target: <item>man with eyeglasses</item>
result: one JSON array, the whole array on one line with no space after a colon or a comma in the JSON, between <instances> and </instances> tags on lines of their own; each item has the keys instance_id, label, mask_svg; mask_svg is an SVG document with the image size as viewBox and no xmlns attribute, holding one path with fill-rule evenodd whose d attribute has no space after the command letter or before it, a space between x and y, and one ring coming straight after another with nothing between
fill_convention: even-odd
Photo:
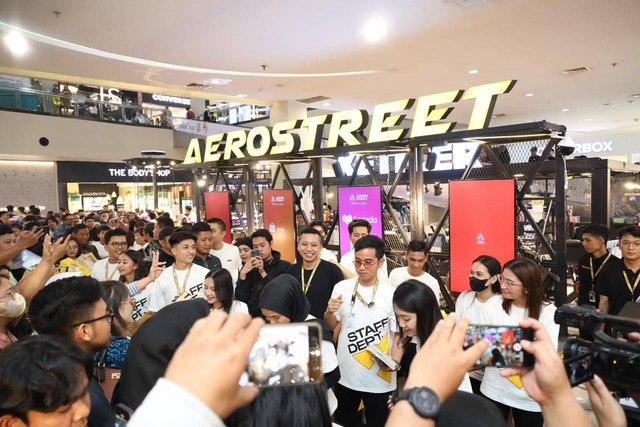
<instances>
[{"instance_id":1,"label":"man with eyeglasses","mask_svg":"<svg viewBox=\"0 0 640 427\"><path fill-rule=\"evenodd\" d=\"M34 329L38 334L52 336L69 340L88 356L92 358L95 353L108 348L111 324L115 315L107 307L101 295L99 284L97 280L87 277L71 277L52 282L37 293L34 297L28 310L28 314ZM94 377L89 380L88 390L91 401L91 409L88 420L88 426L113 426L115 421L112 408L100 385Z\"/></svg>"},{"instance_id":2,"label":"man with eyeglasses","mask_svg":"<svg viewBox=\"0 0 640 427\"><path fill-rule=\"evenodd\" d=\"M362 219L355 219L349 223L348 228L351 245L355 247L355 243L361 238L370 234L372 227L368 220ZM355 251L351 250L343 255L338 265L347 279L352 278L357 276L357 268L354 264L354 257ZM386 261L383 255L381 260L382 266L377 271L378 279L384 281L388 281L388 275Z\"/></svg>"},{"instance_id":3,"label":"man with eyeglasses","mask_svg":"<svg viewBox=\"0 0 640 427\"><path fill-rule=\"evenodd\" d=\"M622 262L605 265L601 272L595 279L595 292L600 296L599 308L604 314L617 315L627 302L640 302L640 226L633 225L621 229L618 234L620 247L622 254Z\"/></svg>"},{"instance_id":4,"label":"man with eyeglasses","mask_svg":"<svg viewBox=\"0 0 640 427\"><path fill-rule=\"evenodd\" d=\"M355 243L354 263L358 276L340 282L335 285L323 318L333 330L340 325L337 353L341 376L335 391L338 402L338 408L336 412L336 422L341 425L359 425L358 411L361 399L365 407L365 414L368 426L384 426L389 413L387 405L388 397L396 388L396 371L391 371L367 349L373 346L390 356L392 344L392 335L397 331L396 320L392 302L394 290L388 283L378 278L377 271L383 267L384 242L376 236L366 235Z\"/></svg>"},{"instance_id":5,"label":"man with eyeglasses","mask_svg":"<svg viewBox=\"0 0 640 427\"><path fill-rule=\"evenodd\" d=\"M104 238L106 247L108 254L107 258L97 261L92 268L91 277L99 281L119 280L120 276L117 268L120 255L126 251L128 247L126 235L126 232L119 228L107 231Z\"/></svg>"}]
</instances>

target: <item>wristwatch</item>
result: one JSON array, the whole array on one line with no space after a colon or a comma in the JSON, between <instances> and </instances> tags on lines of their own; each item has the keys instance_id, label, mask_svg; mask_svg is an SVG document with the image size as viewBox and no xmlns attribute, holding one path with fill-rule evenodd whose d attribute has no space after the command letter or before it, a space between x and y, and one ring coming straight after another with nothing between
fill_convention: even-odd
<instances>
[{"instance_id":1,"label":"wristwatch","mask_svg":"<svg viewBox=\"0 0 640 427\"><path fill-rule=\"evenodd\" d=\"M392 395L392 401L395 406L400 400L408 400L415 411L420 417L437 420L441 404L438 396L433 390L427 387L418 387L396 392Z\"/></svg>"}]
</instances>

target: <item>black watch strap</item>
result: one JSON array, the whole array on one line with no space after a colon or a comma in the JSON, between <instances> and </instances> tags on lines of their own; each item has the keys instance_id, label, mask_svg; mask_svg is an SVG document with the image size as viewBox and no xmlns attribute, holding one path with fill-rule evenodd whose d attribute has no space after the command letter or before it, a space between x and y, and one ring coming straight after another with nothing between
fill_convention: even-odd
<instances>
[{"instance_id":1,"label":"black watch strap","mask_svg":"<svg viewBox=\"0 0 640 427\"><path fill-rule=\"evenodd\" d=\"M438 395L431 389L427 387L418 387L414 388L397 391L392 394L392 401L394 405L403 400L408 400L416 413L423 418L425 418L437 420L439 413L441 404Z\"/></svg>"}]
</instances>

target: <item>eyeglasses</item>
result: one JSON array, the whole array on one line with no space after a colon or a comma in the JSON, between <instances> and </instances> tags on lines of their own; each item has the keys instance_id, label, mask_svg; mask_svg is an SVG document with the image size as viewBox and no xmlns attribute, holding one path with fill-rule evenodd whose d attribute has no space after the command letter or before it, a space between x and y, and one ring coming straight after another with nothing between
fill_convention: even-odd
<instances>
[{"instance_id":1,"label":"eyeglasses","mask_svg":"<svg viewBox=\"0 0 640 427\"><path fill-rule=\"evenodd\" d=\"M358 268L364 264L365 268L368 269L372 268L372 267L378 263L378 260L371 260L369 259L365 260L355 259L354 261L354 265Z\"/></svg>"},{"instance_id":2,"label":"eyeglasses","mask_svg":"<svg viewBox=\"0 0 640 427\"><path fill-rule=\"evenodd\" d=\"M112 324L115 315L113 311L110 309L108 309L106 314L97 318L92 319L80 322L76 324L69 326L72 328L85 324L96 322L102 320L107 320L108 324Z\"/></svg>"},{"instance_id":3,"label":"eyeglasses","mask_svg":"<svg viewBox=\"0 0 640 427\"><path fill-rule=\"evenodd\" d=\"M621 247L627 247L632 246L637 249L640 248L640 241L633 241L623 240L619 243Z\"/></svg>"},{"instance_id":4,"label":"eyeglasses","mask_svg":"<svg viewBox=\"0 0 640 427\"><path fill-rule=\"evenodd\" d=\"M127 242L112 242L109 244L113 247L128 247Z\"/></svg>"},{"instance_id":5,"label":"eyeglasses","mask_svg":"<svg viewBox=\"0 0 640 427\"><path fill-rule=\"evenodd\" d=\"M499 278L500 282L506 285L510 288L515 286L524 285L521 283L516 283L503 277Z\"/></svg>"},{"instance_id":6,"label":"eyeglasses","mask_svg":"<svg viewBox=\"0 0 640 427\"><path fill-rule=\"evenodd\" d=\"M128 300L121 303L120 304L120 305L124 305L129 304L134 308L135 308L137 301L133 298L128 299Z\"/></svg>"}]
</instances>

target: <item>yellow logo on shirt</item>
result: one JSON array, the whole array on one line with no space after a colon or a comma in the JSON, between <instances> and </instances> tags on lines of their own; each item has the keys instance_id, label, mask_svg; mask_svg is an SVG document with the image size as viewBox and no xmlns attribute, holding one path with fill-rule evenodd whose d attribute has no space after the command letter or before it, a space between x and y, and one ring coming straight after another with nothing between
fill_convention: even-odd
<instances>
[{"instance_id":1,"label":"yellow logo on shirt","mask_svg":"<svg viewBox=\"0 0 640 427\"><path fill-rule=\"evenodd\" d=\"M377 365L371 352L366 350L352 355L357 361L371 371L371 368ZM375 344L376 347L385 353L389 354L389 335L387 332L382 338L379 344ZM387 372L382 370L378 367L377 375L391 384L392 378L392 372Z\"/></svg>"}]
</instances>

